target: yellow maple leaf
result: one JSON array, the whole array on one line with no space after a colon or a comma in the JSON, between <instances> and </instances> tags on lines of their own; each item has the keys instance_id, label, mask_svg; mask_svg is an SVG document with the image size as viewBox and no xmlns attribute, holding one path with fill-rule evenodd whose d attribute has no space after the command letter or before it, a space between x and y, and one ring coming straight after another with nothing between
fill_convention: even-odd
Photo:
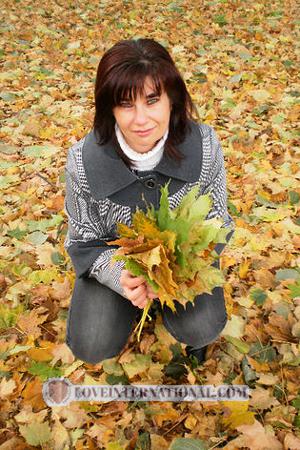
<instances>
[{"instance_id":1,"label":"yellow maple leaf","mask_svg":"<svg viewBox=\"0 0 300 450\"><path fill-rule=\"evenodd\" d=\"M239 270L239 276L240 278L245 279L247 276L249 270L250 262L248 261L249 262L245 262L240 265Z\"/></svg>"},{"instance_id":2,"label":"yellow maple leaf","mask_svg":"<svg viewBox=\"0 0 300 450\"><path fill-rule=\"evenodd\" d=\"M127 226L128 225L122 223L118 223L117 226L117 230L118 234L124 237L125 238L135 238L137 235L135 231L131 228Z\"/></svg>"},{"instance_id":3,"label":"yellow maple leaf","mask_svg":"<svg viewBox=\"0 0 300 450\"><path fill-rule=\"evenodd\" d=\"M37 361L51 361L53 357L52 349L56 347L54 343L47 341L41 340L40 343L40 347L38 348L32 348L27 351L28 356L34 360Z\"/></svg>"},{"instance_id":4,"label":"yellow maple leaf","mask_svg":"<svg viewBox=\"0 0 300 450\"><path fill-rule=\"evenodd\" d=\"M174 408L170 403L165 402L161 402L158 404L152 404L151 407L151 411L153 415L153 420L157 426L161 427L165 421L171 421L172 423L180 418L180 412L175 409Z\"/></svg>"},{"instance_id":5,"label":"yellow maple leaf","mask_svg":"<svg viewBox=\"0 0 300 450\"><path fill-rule=\"evenodd\" d=\"M143 211L139 210L137 210L133 217L133 226L139 235L143 235L147 238L151 238L152 239L160 236L161 232L157 226L156 226L155 222L146 216Z\"/></svg>"},{"instance_id":6,"label":"yellow maple leaf","mask_svg":"<svg viewBox=\"0 0 300 450\"><path fill-rule=\"evenodd\" d=\"M221 402L223 407L223 416L222 421L223 425L227 428L236 429L238 426L246 424L253 424L255 420L255 412L248 411L249 401L246 401L225 401Z\"/></svg>"},{"instance_id":7,"label":"yellow maple leaf","mask_svg":"<svg viewBox=\"0 0 300 450\"><path fill-rule=\"evenodd\" d=\"M25 405L29 404L34 408L38 410L40 410L46 407L46 404L43 398L42 393L42 382L37 378L36 378L31 381L28 382L25 387L21 394L24 399L24 403Z\"/></svg>"},{"instance_id":8,"label":"yellow maple leaf","mask_svg":"<svg viewBox=\"0 0 300 450\"><path fill-rule=\"evenodd\" d=\"M117 250L119 254L123 254L130 253L132 248L133 249L138 245L142 244L143 242L143 238L144 237L140 236L139 237L130 239L129 237L124 237L111 241L107 242L107 245L119 245L121 248Z\"/></svg>"}]
</instances>

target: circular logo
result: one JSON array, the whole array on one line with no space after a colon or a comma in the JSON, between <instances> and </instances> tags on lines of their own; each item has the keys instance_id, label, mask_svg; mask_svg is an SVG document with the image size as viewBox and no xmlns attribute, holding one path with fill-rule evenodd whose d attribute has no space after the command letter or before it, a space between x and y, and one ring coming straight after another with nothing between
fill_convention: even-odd
<instances>
[{"instance_id":1,"label":"circular logo","mask_svg":"<svg viewBox=\"0 0 300 450\"><path fill-rule=\"evenodd\" d=\"M65 405L69 403L71 392L72 383L68 379L64 378L49 378L43 385L43 397L46 403L50 406L56 406Z\"/></svg>"}]
</instances>

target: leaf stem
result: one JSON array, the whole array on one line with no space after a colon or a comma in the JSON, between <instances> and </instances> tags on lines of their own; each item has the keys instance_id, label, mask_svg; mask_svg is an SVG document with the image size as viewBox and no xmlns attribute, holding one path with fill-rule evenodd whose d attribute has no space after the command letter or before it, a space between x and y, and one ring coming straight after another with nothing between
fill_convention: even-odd
<instances>
[{"instance_id":1,"label":"leaf stem","mask_svg":"<svg viewBox=\"0 0 300 450\"><path fill-rule=\"evenodd\" d=\"M137 338L139 343L140 341L140 335L144 324L147 317L148 317L150 321L152 320L151 316L148 313L152 303L152 299L148 299L146 306L144 308L142 316L139 322L135 328L133 332L135 333L138 329L138 333Z\"/></svg>"}]
</instances>

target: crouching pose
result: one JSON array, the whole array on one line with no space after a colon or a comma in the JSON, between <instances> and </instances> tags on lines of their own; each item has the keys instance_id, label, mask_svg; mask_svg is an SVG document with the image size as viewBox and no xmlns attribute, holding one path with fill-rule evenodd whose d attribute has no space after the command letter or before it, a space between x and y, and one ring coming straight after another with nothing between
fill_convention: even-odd
<instances>
[{"instance_id":1,"label":"crouching pose","mask_svg":"<svg viewBox=\"0 0 300 450\"><path fill-rule=\"evenodd\" d=\"M222 218L224 227L231 227L227 237L227 243L234 232L233 220L227 210L226 176L223 152L215 131L211 126L196 121L197 113L182 77L166 49L151 38L119 41L102 56L98 67L95 88L95 116L92 130L68 150L66 169L66 189L65 208L68 218L68 232L64 245L71 258L76 274L75 284L68 315L66 341L75 356L84 361L94 364L117 355L123 349L132 330L138 312L145 307L147 298L155 299L155 294L143 278L134 276L124 268L124 262L110 264L117 247L106 246L107 242L117 238L116 223L121 222L131 226L131 218L137 207L145 211L146 203L159 207L160 190L168 181L170 207L175 208L186 193L197 183L201 183L201 195L211 192L214 205L206 218ZM217 339L227 320L223 288L217 286L211 294L199 294L193 304L189 302L186 309L177 302L177 313L173 313L166 305L161 309L162 319L167 330L179 341L188 345L187 351L202 361L208 344ZM215 249L219 255L227 244L217 244Z\"/></svg>"}]
</instances>

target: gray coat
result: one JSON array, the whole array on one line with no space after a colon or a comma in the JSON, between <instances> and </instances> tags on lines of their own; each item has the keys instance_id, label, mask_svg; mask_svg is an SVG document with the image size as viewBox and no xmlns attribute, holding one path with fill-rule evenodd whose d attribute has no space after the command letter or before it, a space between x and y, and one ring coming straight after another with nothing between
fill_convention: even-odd
<instances>
[{"instance_id":1,"label":"gray coat","mask_svg":"<svg viewBox=\"0 0 300 450\"><path fill-rule=\"evenodd\" d=\"M146 210L145 200L158 208L160 197L160 188L170 180L169 189L170 208L175 208L186 193L197 183L201 184L200 195L211 192L214 206L206 218L218 217L223 219L223 226L231 229L227 236L227 243L234 232L234 222L227 209L226 175L222 148L214 130L211 126L190 121L191 130L178 148L187 157L178 164L164 154L158 165L151 171L136 171L129 169L116 152L113 141L101 146L97 142L93 130L69 149L65 171L66 181L65 209L68 219L68 231L65 242L65 247L71 258L77 277L92 277L122 295L122 290L119 281L124 262L119 262L113 266L109 263L117 247L107 246L106 242L117 238L116 223L121 222L131 225L131 216L137 206L141 209ZM219 255L227 244L218 244L215 249Z\"/></svg>"}]
</instances>

